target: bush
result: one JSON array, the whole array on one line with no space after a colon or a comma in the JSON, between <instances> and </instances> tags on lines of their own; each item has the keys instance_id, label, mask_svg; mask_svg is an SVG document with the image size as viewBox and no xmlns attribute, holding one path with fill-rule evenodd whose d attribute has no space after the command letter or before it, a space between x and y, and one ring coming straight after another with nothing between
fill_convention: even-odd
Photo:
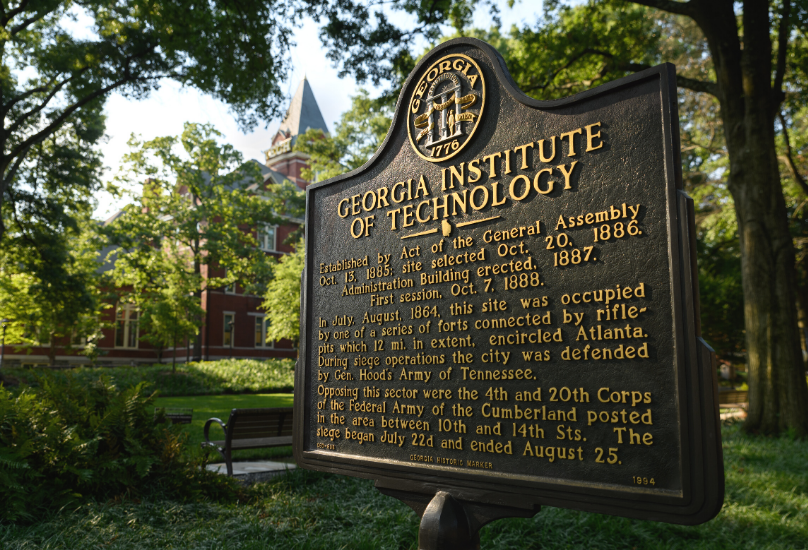
<instances>
[{"instance_id":1,"label":"bush","mask_svg":"<svg viewBox=\"0 0 808 550\"><path fill-rule=\"evenodd\" d=\"M183 499L200 497L235 498L238 486L233 481L204 470L204 459L186 459L181 452L185 437L162 417L154 417L154 394L148 394L144 382L121 390L104 376L88 384L70 376L42 376L36 388L24 388L15 395L0 385L0 517L10 521L35 519L44 512L77 505L88 499L133 498L151 495Z\"/></svg>"},{"instance_id":2,"label":"bush","mask_svg":"<svg viewBox=\"0 0 808 550\"><path fill-rule=\"evenodd\" d=\"M77 384L87 386L96 382L103 376L108 376L112 383L121 388L133 387L142 382L148 382L163 396L209 395L227 393L264 393L289 392L293 389L294 359L275 359L266 361L248 360L226 360L192 363L177 366L175 372L169 365L161 364L145 367L125 367L103 368L82 367L68 370L47 370L49 378L58 379L63 383L72 378ZM16 369L3 369L7 378L14 379L29 385L37 385L41 370Z\"/></svg>"}]
</instances>

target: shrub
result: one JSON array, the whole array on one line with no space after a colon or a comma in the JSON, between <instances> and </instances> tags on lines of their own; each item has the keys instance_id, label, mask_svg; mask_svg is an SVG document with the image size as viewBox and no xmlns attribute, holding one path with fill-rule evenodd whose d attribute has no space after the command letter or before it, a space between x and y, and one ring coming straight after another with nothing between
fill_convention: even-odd
<instances>
[{"instance_id":1,"label":"shrub","mask_svg":"<svg viewBox=\"0 0 808 550\"><path fill-rule=\"evenodd\" d=\"M0 385L0 517L10 521L35 519L44 512L79 504L88 498L101 499L155 495L183 499L198 497L233 498L238 490L235 482L204 470L204 459L186 459L181 452L185 436L162 417L154 417L154 394L148 394L144 383L120 390L104 376L87 385L69 377L42 376L36 388L24 388L15 395Z\"/></svg>"},{"instance_id":2,"label":"shrub","mask_svg":"<svg viewBox=\"0 0 808 550\"><path fill-rule=\"evenodd\" d=\"M103 376L108 376L113 383L120 388L133 387L142 382L148 382L164 396L206 395L228 393L262 393L287 392L293 390L294 359L274 359L265 361L251 360L226 360L192 363L177 366L174 372L169 365L161 364L152 366L101 368L84 367L67 370L47 370L49 378L57 379L65 383L68 377L85 386L95 383ZM31 385L37 385L41 370L16 369L4 369L6 376Z\"/></svg>"}]
</instances>

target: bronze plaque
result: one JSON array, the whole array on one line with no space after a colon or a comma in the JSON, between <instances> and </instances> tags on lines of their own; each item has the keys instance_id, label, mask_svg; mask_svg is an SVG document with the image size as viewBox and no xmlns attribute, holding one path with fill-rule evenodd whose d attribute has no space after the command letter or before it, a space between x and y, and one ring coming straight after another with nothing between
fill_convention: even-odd
<instances>
[{"instance_id":1,"label":"bronze plaque","mask_svg":"<svg viewBox=\"0 0 808 550\"><path fill-rule=\"evenodd\" d=\"M694 258L692 205L681 184L674 66L662 65L561 101L534 101L516 89L497 51L477 40L457 39L437 47L422 60L403 88L389 134L375 156L361 169L307 188L306 265L303 283L300 357L295 386L295 453L299 466L376 479L380 489L428 495L447 489L469 502L515 506L550 505L685 524L705 522L717 513L723 501L723 473L712 353L699 337L698 293Z\"/></svg>"}]
</instances>

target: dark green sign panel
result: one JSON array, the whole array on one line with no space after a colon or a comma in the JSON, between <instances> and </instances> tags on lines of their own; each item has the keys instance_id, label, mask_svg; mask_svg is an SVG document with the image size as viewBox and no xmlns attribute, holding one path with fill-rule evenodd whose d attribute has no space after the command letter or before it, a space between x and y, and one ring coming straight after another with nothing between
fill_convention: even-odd
<instances>
[{"instance_id":1,"label":"dark green sign panel","mask_svg":"<svg viewBox=\"0 0 808 550\"><path fill-rule=\"evenodd\" d=\"M373 159L357 171L308 187L307 253L302 310L301 356L296 379L295 453L300 466L376 479L384 491L429 495L443 489L469 502L527 507L544 504L679 523L699 523L714 517L723 502L723 479L712 354L700 338L696 270L693 256L691 203L681 188L674 69L665 64L564 100L545 102L532 100L515 88L498 53L482 42L462 38L439 46L423 59L405 84L388 137Z\"/></svg>"}]
</instances>

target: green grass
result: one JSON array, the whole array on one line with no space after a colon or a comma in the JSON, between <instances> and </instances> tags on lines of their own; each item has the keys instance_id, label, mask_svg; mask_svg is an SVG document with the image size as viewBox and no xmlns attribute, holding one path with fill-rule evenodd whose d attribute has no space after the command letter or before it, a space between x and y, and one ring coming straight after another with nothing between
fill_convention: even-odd
<instances>
[{"instance_id":1,"label":"green grass","mask_svg":"<svg viewBox=\"0 0 808 550\"><path fill-rule=\"evenodd\" d=\"M298 470L256 487L260 497L253 504L227 505L208 503L183 504L171 502L91 503L76 511L65 511L31 526L0 525L0 547L8 550L102 548L135 550L168 549L410 549L416 549L418 519L405 505L376 491L370 481ZM724 508L715 520L697 527L683 527L545 507L532 519L498 520L481 530L483 550L527 549L612 549L623 550L656 549L808 549L808 442L781 438L750 437L742 433L737 424L723 427L727 491Z\"/></svg>"},{"instance_id":2,"label":"green grass","mask_svg":"<svg viewBox=\"0 0 808 550\"><path fill-rule=\"evenodd\" d=\"M118 387L130 387L142 382L147 382L164 396L208 395L225 394L290 392L293 388L294 359L274 359L265 361L249 360L223 360L177 365L175 372L169 364L132 367L81 367L67 370L7 368L0 375L0 379L7 386L17 383L37 385L39 375L57 378L71 377L80 384L89 385L102 376L108 376Z\"/></svg>"},{"instance_id":3,"label":"green grass","mask_svg":"<svg viewBox=\"0 0 808 550\"><path fill-rule=\"evenodd\" d=\"M184 432L188 434L188 451L192 453L202 453L200 444L204 439L203 427L207 420L211 418L219 418L222 422L227 423L232 408L248 408L291 407L293 403L293 394L270 394L213 395L207 396L157 398L155 406L170 408L193 408L192 424L183 426ZM276 448L247 450L233 452L234 460L244 460L263 459L284 456L291 456L292 450L290 446ZM215 423L210 429L210 435L212 439L223 439L223 430ZM211 455L212 462L222 462L221 456L214 451Z\"/></svg>"}]
</instances>

